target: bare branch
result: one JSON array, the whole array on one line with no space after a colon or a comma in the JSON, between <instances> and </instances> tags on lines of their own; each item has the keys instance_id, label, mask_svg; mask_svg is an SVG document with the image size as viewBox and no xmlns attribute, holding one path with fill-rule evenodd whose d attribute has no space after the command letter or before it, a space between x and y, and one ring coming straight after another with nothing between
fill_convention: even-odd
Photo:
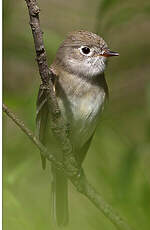
<instances>
[{"instance_id":1,"label":"bare branch","mask_svg":"<svg viewBox=\"0 0 150 230\"><path fill-rule=\"evenodd\" d=\"M45 91L45 92L49 107L49 112L51 116L51 128L60 145L60 150L63 151L65 161L64 162L64 163L70 172L75 174L76 173L78 174L80 170L78 163L75 158L75 156L72 151L72 146L66 132L67 128L63 119L61 115L61 112L58 105L54 90L53 89L53 84L51 80L55 77L51 71L48 66L46 52L44 47L43 38L43 34L40 28L39 14L40 12L39 8L36 3L38 1L34 0L25 0L27 4L30 18L30 25L31 27L34 40L35 47L36 53L36 57L42 82L43 83L41 87L46 90Z\"/></svg>"},{"instance_id":2,"label":"bare branch","mask_svg":"<svg viewBox=\"0 0 150 230\"><path fill-rule=\"evenodd\" d=\"M45 157L50 161L54 163L58 169L61 169L64 173L64 167L62 163L60 162L56 162L56 161L54 157L54 155L50 154L43 144L42 144L32 132L31 130L26 127L23 121L22 121L12 112L8 108L4 103L3 105L3 112L5 112L16 124L29 138L37 147L42 153L44 157Z\"/></svg>"},{"instance_id":3,"label":"bare branch","mask_svg":"<svg viewBox=\"0 0 150 230\"><path fill-rule=\"evenodd\" d=\"M129 226L127 224L113 209L101 196L88 182L82 170L80 175L75 174L74 176L73 172L71 176L70 171L70 170L67 171L62 162L58 162L54 157L42 144L34 135L25 125L24 122L17 118L15 114L9 110L7 106L3 104L3 112L5 112L16 124L31 140L38 148L40 150L44 157L45 157L50 161L54 163L57 168L58 169L62 171L71 181L79 192L85 195L102 213L115 225L117 229L122 230L131 230Z\"/></svg>"}]
</instances>

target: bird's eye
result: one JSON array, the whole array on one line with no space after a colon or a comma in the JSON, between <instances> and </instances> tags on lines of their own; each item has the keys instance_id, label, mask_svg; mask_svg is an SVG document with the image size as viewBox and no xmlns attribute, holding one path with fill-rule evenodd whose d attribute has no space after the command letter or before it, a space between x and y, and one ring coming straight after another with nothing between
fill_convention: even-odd
<instances>
[{"instance_id":1,"label":"bird's eye","mask_svg":"<svg viewBox=\"0 0 150 230\"><path fill-rule=\"evenodd\" d=\"M91 52L90 48L86 46L81 46L79 49L81 54L89 56Z\"/></svg>"},{"instance_id":2,"label":"bird's eye","mask_svg":"<svg viewBox=\"0 0 150 230\"><path fill-rule=\"evenodd\" d=\"M84 54L89 54L90 53L90 49L88 47L84 47L83 46L82 51Z\"/></svg>"}]
</instances>

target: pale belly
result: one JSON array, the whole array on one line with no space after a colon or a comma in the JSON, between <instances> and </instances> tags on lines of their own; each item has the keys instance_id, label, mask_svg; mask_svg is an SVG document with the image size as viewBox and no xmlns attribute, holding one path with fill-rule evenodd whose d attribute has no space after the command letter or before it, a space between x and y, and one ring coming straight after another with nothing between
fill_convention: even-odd
<instances>
[{"instance_id":1,"label":"pale belly","mask_svg":"<svg viewBox=\"0 0 150 230\"><path fill-rule=\"evenodd\" d=\"M101 89L95 97L95 93L89 93L84 96L80 97L74 96L74 98L68 96L67 101L63 102L60 98L59 101L59 105L61 109L62 112L63 110L63 115L67 123L69 123L70 129L70 137L75 148L81 148L89 139L93 134L97 125L101 111L103 110L103 107L105 99L105 92Z\"/></svg>"}]
</instances>

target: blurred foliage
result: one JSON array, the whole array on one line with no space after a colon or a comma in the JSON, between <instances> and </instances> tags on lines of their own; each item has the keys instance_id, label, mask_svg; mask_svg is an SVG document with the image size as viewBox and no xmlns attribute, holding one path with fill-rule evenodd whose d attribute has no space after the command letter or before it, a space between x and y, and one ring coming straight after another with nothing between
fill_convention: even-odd
<instances>
[{"instance_id":1,"label":"blurred foliage","mask_svg":"<svg viewBox=\"0 0 150 230\"><path fill-rule=\"evenodd\" d=\"M123 1L119 0L84 0L68 1L48 0L42 1L38 0L41 10L41 25L44 32L44 38L49 60L52 61L59 45L67 32L78 29L83 29L95 32L103 36L111 48L119 52L120 56L111 60L106 75L110 90L110 100L106 107L84 164L85 170L90 180L96 187L102 195L128 222L135 230L150 230L150 169L149 165L150 159L150 80L149 76L150 70L150 1L144 0ZM50 229L58 229L53 224L50 214L50 205L51 201L50 188L51 173L49 165L46 171L42 171L40 157L36 148L26 136L4 115L3 122L3 230ZM40 81L36 64L33 41L30 29L27 9L24 1L11 0L4 0L3 5L3 88L3 101L24 120L26 125L33 130L35 129L35 105L38 88ZM76 192L70 184L70 223L66 230L82 229L91 230L95 229L114 230L114 226L85 198Z\"/></svg>"}]
</instances>

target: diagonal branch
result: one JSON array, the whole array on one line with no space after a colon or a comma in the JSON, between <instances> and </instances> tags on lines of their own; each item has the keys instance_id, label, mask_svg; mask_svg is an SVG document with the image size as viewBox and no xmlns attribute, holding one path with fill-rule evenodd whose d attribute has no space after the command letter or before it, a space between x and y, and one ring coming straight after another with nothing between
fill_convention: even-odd
<instances>
[{"instance_id":1,"label":"diagonal branch","mask_svg":"<svg viewBox=\"0 0 150 230\"><path fill-rule=\"evenodd\" d=\"M60 162L56 162L55 157L54 159L54 155L50 154L46 148L37 138L32 132L31 130L26 127L23 121L18 118L17 117L4 103L2 106L3 112L7 114L7 116L11 118L16 124L29 138L37 147L42 153L42 155L48 159L50 161L54 163L57 168L62 170L64 173L64 167L62 163Z\"/></svg>"},{"instance_id":2,"label":"diagonal branch","mask_svg":"<svg viewBox=\"0 0 150 230\"><path fill-rule=\"evenodd\" d=\"M117 229L122 230L131 230L129 226L127 224L113 209L101 196L93 187L94 186L90 185L83 173L81 170L81 175L79 176L76 174L71 175L69 170L68 172L62 163L57 161L54 157L43 145L34 135L31 130L26 127L23 121L22 121L18 118L17 118L15 114L9 110L7 106L3 104L3 112L5 112L16 124L31 140L37 147L41 152L44 157L48 160L54 163L57 168L58 169L62 171L71 181L79 192L85 195L102 213L115 225Z\"/></svg>"}]
</instances>

